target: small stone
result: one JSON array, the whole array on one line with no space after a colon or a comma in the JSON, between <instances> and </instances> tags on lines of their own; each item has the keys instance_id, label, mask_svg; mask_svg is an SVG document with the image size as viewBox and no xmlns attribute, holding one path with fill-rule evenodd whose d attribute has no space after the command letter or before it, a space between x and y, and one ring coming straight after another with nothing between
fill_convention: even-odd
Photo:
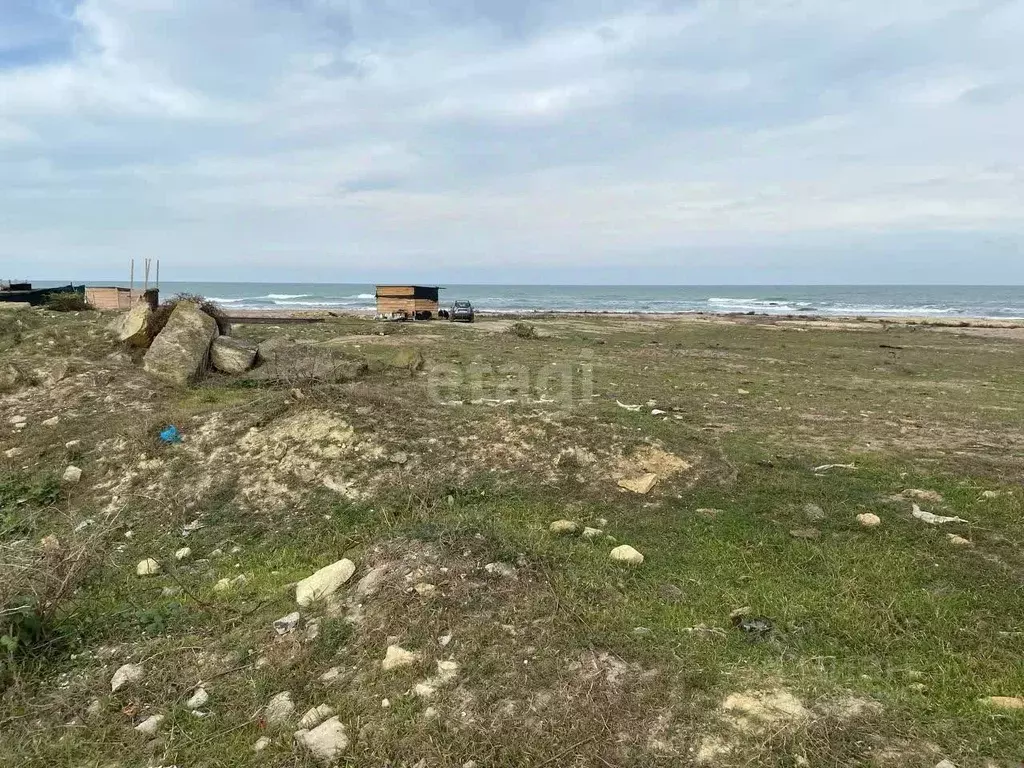
<instances>
[{"instance_id":1,"label":"small stone","mask_svg":"<svg viewBox=\"0 0 1024 768\"><path fill-rule=\"evenodd\" d=\"M227 578L222 578L216 582L213 588L215 592L222 592L230 590L232 586L232 580Z\"/></svg>"},{"instance_id":2,"label":"small stone","mask_svg":"<svg viewBox=\"0 0 1024 768\"><path fill-rule=\"evenodd\" d=\"M200 687L195 691L193 695L186 704L189 709L194 710L200 709L206 705L210 698L208 693L204 688Z\"/></svg>"},{"instance_id":3,"label":"small stone","mask_svg":"<svg viewBox=\"0 0 1024 768\"><path fill-rule=\"evenodd\" d=\"M65 443L65 449L69 451L73 451L78 449L82 446L81 440L72 440Z\"/></svg>"},{"instance_id":4,"label":"small stone","mask_svg":"<svg viewBox=\"0 0 1024 768\"><path fill-rule=\"evenodd\" d=\"M447 647L451 643L453 639L453 635L449 633L438 638L438 643L442 648Z\"/></svg>"},{"instance_id":5,"label":"small stone","mask_svg":"<svg viewBox=\"0 0 1024 768\"><path fill-rule=\"evenodd\" d=\"M652 630L647 627L639 626L633 629L632 633L634 636L641 637L649 636L653 634Z\"/></svg>"},{"instance_id":6,"label":"small stone","mask_svg":"<svg viewBox=\"0 0 1024 768\"><path fill-rule=\"evenodd\" d=\"M102 713L103 708L100 699L93 699L90 703L86 710L86 715L90 717L94 717Z\"/></svg>"},{"instance_id":7,"label":"small stone","mask_svg":"<svg viewBox=\"0 0 1024 768\"><path fill-rule=\"evenodd\" d=\"M9 421L11 425L16 427L27 423L27 417L20 415L16 415L11 417Z\"/></svg>"},{"instance_id":8,"label":"small stone","mask_svg":"<svg viewBox=\"0 0 1024 768\"><path fill-rule=\"evenodd\" d=\"M649 473L636 478L629 478L623 479L618 482L619 487L640 495L645 495L650 492L657 483L659 478L655 473Z\"/></svg>"},{"instance_id":9,"label":"small stone","mask_svg":"<svg viewBox=\"0 0 1024 768\"><path fill-rule=\"evenodd\" d=\"M390 671L417 663L420 659L420 653L407 651L396 645L390 645L387 649L385 658L382 662L382 667L384 671Z\"/></svg>"},{"instance_id":10,"label":"small stone","mask_svg":"<svg viewBox=\"0 0 1024 768\"><path fill-rule=\"evenodd\" d=\"M310 709L301 717L298 728L307 730L315 727L330 717L334 715L334 711L328 704L323 704Z\"/></svg>"},{"instance_id":11,"label":"small stone","mask_svg":"<svg viewBox=\"0 0 1024 768\"><path fill-rule=\"evenodd\" d=\"M145 672L143 665L139 664L126 664L116 670L111 680L111 691L114 693L126 685L137 683L143 679Z\"/></svg>"},{"instance_id":12,"label":"small stone","mask_svg":"<svg viewBox=\"0 0 1024 768\"><path fill-rule=\"evenodd\" d=\"M145 577L158 575L161 571L161 565L154 559L148 558L141 561L137 564L136 572L139 577Z\"/></svg>"},{"instance_id":13,"label":"small stone","mask_svg":"<svg viewBox=\"0 0 1024 768\"><path fill-rule=\"evenodd\" d=\"M654 409L650 412L652 416L657 416L666 415L666 411L659 409Z\"/></svg>"},{"instance_id":14,"label":"small stone","mask_svg":"<svg viewBox=\"0 0 1024 768\"><path fill-rule=\"evenodd\" d=\"M962 547L972 547L973 543L969 540L956 534L947 534L947 539L952 545Z\"/></svg>"},{"instance_id":15,"label":"small stone","mask_svg":"<svg viewBox=\"0 0 1024 768\"><path fill-rule=\"evenodd\" d=\"M306 630L306 641L312 641L319 637L320 630L319 619L313 619L307 623Z\"/></svg>"},{"instance_id":16,"label":"small stone","mask_svg":"<svg viewBox=\"0 0 1024 768\"><path fill-rule=\"evenodd\" d=\"M147 736L154 736L158 731L160 726L165 719L165 715L153 715L136 726L134 730L137 732Z\"/></svg>"},{"instance_id":17,"label":"small stone","mask_svg":"<svg viewBox=\"0 0 1024 768\"><path fill-rule=\"evenodd\" d=\"M300 730L295 733L295 740L306 748L315 758L325 764L333 764L347 748L350 742L344 727L337 717L333 717L310 731Z\"/></svg>"},{"instance_id":18,"label":"small stone","mask_svg":"<svg viewBox=\"0 0 1024 768\"><path fill-rule=\"evenodd\" d=\"M584 527L582 534L583 538L590 540L596 539L603 535L604 531L598 528L588 527Z\"/></svg>"},{"instance_id":19,"label":"small stone","mask_svg":"<svg viewBox=\"0 0 1024 768\"><path fill-rule=\"evenodd\" d=\"M995 697L988 697L981 700L985 704L999 709L1018 710L1024 709L1024 697L1005 697L997 696Z\"/></svg>"},{"instance_id":20,"label":"small stone","mask_svg":"<svg viewBox=\"0 0 1024 768\"><path fill-rule=\"evenodd\" d=\"M500 562L492 562L484 566L485 571L489 574L501 578L515 578L517 574L516 568L508 563Z\"/></svg>"},{"instance_id":21,"label":"small stone","mask_svg":"<svg viewBox=\"0 0 1024 768\"><path fill-rule=\"evenodd\" d=\"M341 667L332 667L320 676L320 681L327 683L332 682L340 677L341 671Z\"/></svg>"},{"instance_id":22,"label":"small stone","mask_svg":"<svg viewBox=\"0 0 1024 768\"><path fill-rule=\"evenodd\" d=\"M44 554L49 555L53 555L61 551L62 547L60 540L56 536L51 534L44 537L40 543L41 548Z\"/></svg>"},{"instance_id":23,"label":"small stone","mask_svg":"<svg viewBox=\"0 0 1024 768\"><path fill-rule=\"evenodd\" d=\"M252 750L255 752L261 752L268 748L271 744L271 740L267 737L262 737L253 744Z\"/></svg>"},{"instance_id":24,"label":"small stone","mask_svg":"<svg viewBox=\"0 0 1024 768\"><path fill-rule=\"evenodd\" d=\"M998 491L992 490L987 490L981 493L981 498L988 500L997 498L1002 494Z\"/></svg>"},{"instance_id":25,"label":"small stone","mask_svg":"<svg viewBox=\"0 0 1024 768\"><path fill-rule=\"evenodd\" d=\"M549 532L556 535L575 535L580 529L579 524L573 521L563 519L552 522L549 526Z\"/></svg>"},{"instance_id":26,"label":"small stone","mask_svg":"<svg viewBox=\"0 0 1024 768\"><path fill-rule=\"evenodd\" d=\"M805 518L812 522L818 522L823 521L826 517L824 510L819 505L812 503L804 504L803 511Z\"/></svg>"},{"instance_id":27,"label":"small stone","mask_svg":"<svg viewBox=\"0 0 1024 768\"><path fill-rule=\"evenodd\" d=\"M12 459L17 458L23 454L23 450L19 447L15 447L9 449L4 452L5 458Z\"/></svg>"},{"instance_id":28,"label":"small stone","mask_svg":"<svg viewBox=\"0 0 1024 768\"><path fill-rule=\"evenodd\" d=\"M198 518L183 526L182 533L182 537L188 537L192 533L198 531L204 527L202 523Z\"/></svg>"},{"instance_id":29,"label":"small stone","mask_svg":"<svg viewBox=\"0 0 1024 768\"><path fill-rule=\"evenodd\" d=\"M437 718L439 714L437 708L432 706L428 706L423 712L423 716L426 721L431 721Z\"/></svg>"},{"instance_id":30,"label":"small stone","mask_svg":"<svg viewBox=\"0 0 1024 768\"><path fill-rule=\"evenodd\" d=\"M612 550L610 556L613 561L619 562L630 565L641 565L644 561L644 556L637 550L631 546L627 545L622 545Z\"/></svg>"},{"instance_id":31,"label":"small stone","mask_svg":"<svg viewBox=\"0 0 1024 768\"><path fill-rule=\"evenodd\" d=\"M363 576L357 584L354 591L357 598L362 599L373 595L379 590L388 572L387 567L381 566L372 569Z\"/></svg>"},{"instance_id":32,"label":"small stone","mask_svg":"<svg viewBox=\"0 0 1024 768\"><path fill-rule=\"evenodd\" d=\"M355 565L349 559L343 559L325 567L298 583L296 587L296 601L300 607L306 607L316 600L326 597L332 594L351 578L355 571Z\"/></svg>"},{"instance_id":33,"label":"small stone","mask_svg":"<svg viewBox=\"0 0 1024 768\"><path fill-rule=\"evenodd\" d=\"M958 768L955 764L948 760L944 759L935 766L935 768Z\"/></svg>"},{"instance_id":34,"label":"small stone","mask_svg":"<svg viewBox=\"0 0 1024 768\"><path fill-rule=\"evenodd\" d=\"M81 480L83 474L81 469L73 465L67 467L62 477L63 482L67 484L78 484Z\"/></svg>"},{"instance_id":35,"label":"small stone","mask_svg":"<svg viewBox=\"0 0 1024 768\"><path fill-rule=\"evenodd\" d=\"M166 598L173 597L180 595L182 591L181 587L175 586L164 586L161 591L161 596Z\"/></svg>"},{"instance_id":36,"label":"small stone","mask_svg":"<svg viewBox=\"0 0 1024 768\"><path fill-rule=\"evenodd\" d=\"M290 633L295 630L301 620L301 616L299 612L294 612L274 621L273 626L278 635L284 635Z\"/></svg>"},{"instance_id":37,"label":"small stone","mask_svg":"<svg viewBox=\"0 0 1024 768\"><path fill-rule=\"evenodd\" d=\"M381 708L386 709L390 708L391 704L390 700L387 698L383 698L381 702Z\"/></svg>"},{"instance_id":38,"label":"small stone","mask_svg":"<svg viewBox=\"0 0 1024 768\"><path fill-rule=\"evenodd\" d=\"M213 558L217 558L223 556L224 553L222 549L216 548L209 553L208 557L212 559Z\"/></svg>"},{"instance_id":39,"label":"small stone","mask_svg":"<svg viewBox=\"0 0 1024 768\"><path fill-rule=\"evenodd\" d=\"M433 596L438 590L437 586L429 583L421 582L414 585L414 591L421 596Z\"/></svg>"},{"instance_id":40,"label":"small stone","mask_svg":"<svg viewBox=\"0 0 1024 768\"><path fill-rule=\"evenodd\" d=\"M871 528L881 525L881 519L876 515L872 513L864 513L857 516L857 519L861 526Z\"/></svg>"},{"instance_id":41,"label":"small stone","mask_svg":"<svg viewBox=\"0 0 1024 768\"><path fill-rule=\"evenodd\" d=\"M795 538L810 540L816 540L821 538L821 532L817 529L810 528L806 529L796 529L790 531L790 535Z\"/></svg>"},{"instance_id":42,"label":"small stone","mask_svg":"<svg viewBox=\"0 0 1024 768\"><path fill-rule=\"evenodd\" d=\"M177 550L174 556L177 561L182 561L190 557L193 551L188 547L184 547Z\"/></svg>"},{"instance_id":43,"label":"small stone","mask_svg":"<svg viewBox=\"0 0 1024 768\"><path fill-rule=\"evenodd\" d=\"M390 458L390 462L397 465L402 465L406 464L409 460L409 455L403 452L399 452L394 454Z\"/></svg>"},{"instance_id":44,"label":"small stone","mask_svg":"<svg viewBox=\"0 0 1024 768\"><path fill-rule=\"evenodd\" d=\"M59 416L55 416L50 418L43 421L41 425L48 427L53 427L58 425L60 421Z\"/></svg>"},{"instance_id":45,"label":"small stone","mask_svg":"<svg viewBox=\"0 0 1024 768\"><path fill-rule=\"evenodd\" d=\"M295 706L291 698L290 692L286 691L277 694L271 698L266 707L264 713L265 720L270 725L281 725L287 722L292 716L295 710Z\"/></svg>"}]
</instances>

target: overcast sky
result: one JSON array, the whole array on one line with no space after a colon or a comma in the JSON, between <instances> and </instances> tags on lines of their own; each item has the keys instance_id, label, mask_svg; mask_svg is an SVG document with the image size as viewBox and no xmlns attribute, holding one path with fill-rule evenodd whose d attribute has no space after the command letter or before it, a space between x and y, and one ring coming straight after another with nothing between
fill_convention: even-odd
<instances>
[{"instance_id":1,"label":"overcast sky","mask_svg":"<svg viewBox=\"0 0 1024 768\"><path fill-rule=\"evenodd\" d=\"M0 0L0 275L85 280L125 278L130 256L161 258L164 279L362 282L404 278L453 282L598 283L917 282L1024 283L1024 0L88 0Z\"/></svg>"}]
</instances>

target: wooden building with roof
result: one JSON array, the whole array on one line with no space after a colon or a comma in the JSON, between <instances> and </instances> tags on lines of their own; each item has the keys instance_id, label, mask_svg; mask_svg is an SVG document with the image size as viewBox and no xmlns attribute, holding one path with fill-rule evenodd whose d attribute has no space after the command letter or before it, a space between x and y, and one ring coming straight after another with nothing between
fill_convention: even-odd
<instances>
[{"instance_id":1,"label":"wooden building with roof","mask_svg":"<svg viewBox=\"0 0 1024 768\"><path fill-rule=\"evenodd\" d=\"M394 319L401 318L419 320L426 320L437 316L439 309L439 295L441 288L436 286L394 285L376 285L376 304L378 316Z\"/></svg>"}]
</instances>

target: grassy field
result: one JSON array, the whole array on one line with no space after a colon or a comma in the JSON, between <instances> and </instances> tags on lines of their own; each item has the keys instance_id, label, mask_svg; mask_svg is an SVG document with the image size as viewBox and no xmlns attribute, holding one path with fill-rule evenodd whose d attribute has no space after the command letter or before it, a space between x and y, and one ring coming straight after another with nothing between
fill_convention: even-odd
<instances>
[{"instance_id":1,"label":"grassy field","mask_svg":"<svg viewBox=\"0 0 1024 768\"><path fill-rule=\"evenodd\" d=\"M0 650L0 764L15 766L314 766L292 735L308 708L330 705L351 742L338 761L351 766L937 766L1017 766L1024 758L1024 711L994 706L988 697L1024 697L1024 331L766 319L572 317L394 325L347 317L311 326L241 326L234 334L295 351L293 364L273 377L212 377L180 392L153 383L104 330L109 316L0 312L0 569L4 642ZM345 556L356 564L355 576L334 596L303 609L296 629L279 634L272 623L296 609L294 583ZM277 725L264 709L281 692L289 692L296 713ZM417 654L409 665L388 671L380 664L392 644ZM111 678L125 664L141 664L142 678L112 693ZM612 561L610 551L629 544L645 556L638 567ZM564 518L592 531L555 536L548 526ZM651 473L658 481L646 494L621 488ZM157 432L173 423L185 440L163 446ZM967 521L929 524L914 509ZM196 714L187 704L199 686L209 695ZM137 563L158 560L159 574L139 577ZM134 728L156 714L164 718L148 735ZM83 470L78 484L61 480L70 464Z\"/></svg>"}]
</instances>

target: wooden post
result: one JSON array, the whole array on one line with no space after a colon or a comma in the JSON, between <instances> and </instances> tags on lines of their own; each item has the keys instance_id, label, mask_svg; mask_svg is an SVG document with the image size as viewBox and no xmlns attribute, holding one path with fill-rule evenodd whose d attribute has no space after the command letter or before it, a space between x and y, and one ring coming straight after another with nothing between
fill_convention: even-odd
<instances>
[{"instance_id":1,"label":"wooden post","mask_svg":"<svg viewBox=\"0 0 1024 768\"><path fill-rule=\"evenodd\" d=\"M132 257L130 265L130 294L134 293L134 281L135 261Z\"/></svg>"},{"instance_id":2,"label":"wooden post","mask_svg":"<svg viewBox=\"0 0 1024 768\"><path fill-rule=\"evenodd\" d=\"M160 287L160 261L161 260L157 259L156 264L156 287L158 291Z\"/></svg>"}]
</instances>

